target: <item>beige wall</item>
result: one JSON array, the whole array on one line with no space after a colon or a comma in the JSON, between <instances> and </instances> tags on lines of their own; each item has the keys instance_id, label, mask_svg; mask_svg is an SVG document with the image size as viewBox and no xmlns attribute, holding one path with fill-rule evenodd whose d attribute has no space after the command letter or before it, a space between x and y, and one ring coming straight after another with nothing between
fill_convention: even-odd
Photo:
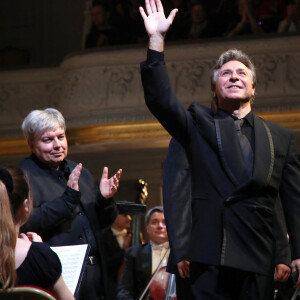
<instances>
[{"instance_id":1,"label":"beige wall","mask_svg":"<svg viewBox=\"0 0 300 300\"><path fill-rule=\"evenodd\" d=\"M111 173L122 167L124 171L122 178L124 187L120 189L118 196L121 200L131 201L135 193L132 183L140 178L148 182L149 206L161 204L162 167L170 137L153 118L144 104L143 93L140 79L139 64L146 57L146 47L118 49L101 49L101 51L83 51L69 55L58 67L42 68L0 72L0 164L15 164L28 154L20 129L21 122L30 110L54 107L60 110L66 118L68 127L68 137L70 145L69 158L83 163L94 175L99 180L103 166L107 165ZM186 105L196 101L205 105L210 105L209 71L215 60L223 50L234 47L244 50L252 57L257 67L258 79L257 95L254 106L254 110L268 119L275 121L294 130L298 137L300 126L300 90L299 86L300 50L300 36L274 36L267 39L212 40L189 44L168 44L166 48L166 58L172 84L180 100Z\"/></svg>"}]
</instances>

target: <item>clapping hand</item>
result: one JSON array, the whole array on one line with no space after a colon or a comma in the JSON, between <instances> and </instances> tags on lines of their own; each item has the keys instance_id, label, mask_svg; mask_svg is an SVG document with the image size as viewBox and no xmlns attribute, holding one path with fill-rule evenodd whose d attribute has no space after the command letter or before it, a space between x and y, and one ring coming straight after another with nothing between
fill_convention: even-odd
<instances>
[{"instance_id":1,"label":"clapping hand","mask_svg":"<svg viewBox=\"0 0 300 300\"><path fill-rule=\"evenodd\" d=\"M80 162L72 171L70 175L68 180L67 185L68 186L73 189L79 191L79 183L78 185L80 174L81 176L82 165Z\"/></svg>"},{"instance_id":2,"label":"clapping hand","mask_svg":"<svg viewBox=\"0 0 300 300\"><path fill-rule=\"evenodd\" d=\"M99 184L100 191L104 198L107 198L105 199L112 197L116 192L119 185L119 180L121 176L122 172L122 169L119 169L115 175L110 178L108 178L108 168L106 167L104 167L102 177L100 181L100 186Z\"/></svg>"}]
</instances>

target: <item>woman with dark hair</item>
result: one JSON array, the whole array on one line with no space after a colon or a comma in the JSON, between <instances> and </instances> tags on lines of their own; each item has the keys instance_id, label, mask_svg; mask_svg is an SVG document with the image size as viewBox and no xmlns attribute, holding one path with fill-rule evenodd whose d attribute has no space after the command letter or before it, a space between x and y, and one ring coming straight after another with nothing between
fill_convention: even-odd
<instances>
[{"instance_id":1,"label":"woman with dark hair","mask_svg":"<svg viewBox=\"0 0 300 300\"><path fill-rule=\"evenodd\" d=\"M61 275L62 267L59 259L55 252L48 246L41 242L40 236L35 233L30 232L19 236L19 230L21 226L25 224L32 210L33 205L33 201L29 183L27 177L21 169L16 167L11 167L7 168L0 168L0 254L0 280L3 289L8 289L20 285L26 285L37 286L48 290L52 293L59 299L69 300L74 299L72 294L67 287Z\"/></svg>"}]
</instances>

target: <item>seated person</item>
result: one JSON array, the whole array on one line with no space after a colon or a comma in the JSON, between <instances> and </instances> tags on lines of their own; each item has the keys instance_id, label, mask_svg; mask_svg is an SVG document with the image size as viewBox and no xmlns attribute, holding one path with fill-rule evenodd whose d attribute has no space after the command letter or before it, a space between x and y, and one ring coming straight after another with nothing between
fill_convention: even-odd
<instances>
[{"instance_id":1,"label":"seated person","mask_svg":"<svg viewBox=\"0 0 300 300\"><path fill-rule=\"evenodd\" d=\"M190 11L191 17L191 21L189 25L188 38L192 40L200 38L207 38L216 35L214 32L215 29L211 26L205 6L199 1L194 1L191 6Z\"/></svg>"},{"instance_id":2,"label":"seated person","mask_svg":"<svg viewBox=\"0 0 300 300\"><path fill-rule=\"evenodd\" d=\"M150 241L145 244L141 244L128 248L125 254L125 265L118 286L116 299L120 300L124 299L129 300L138 299L143 293L151 278L151 275L160 267L166 266L169 250L169 246L163 209L161 206L156 206L149 210L146 215L146 221L147 231Z\"/></svg>"},{"instance_id":3,"label":"seated person","mask_svg":"<svg viewBox=\"0 0 300 300\"><path fill-rule=\"evenodd\" d=\"M125 251L127 249L131 246L132 235L129 231L131 223L131 215L119 214L118 215L111 227L104 230L103 233L103 248L105 252L105 256L107 263L107 272L110 297L109 299L114 299L116 292L119 278L119 274L123 266Z\"/></svg>"},{"instance_id":4,"label":"seated person","mask_svg":"<svg viewBox=\"0 0 300 300\"><path fill-rule=\"evenodd\" d=\"M237 0L237 2L238 12L240 16L240 20L239 21L232 30L228 33L227 37L231 37L239 35L257 34L261 34L265 32L263 30L260 26L254 14L254 5L253 0Z\"/></svg>"},{"instance_id":5,"label":"seated person","mask_svg":"<svg viewBox=\"0 0 300 300\"><path fill-rule=\"evenodd\" d=\"M110 20L110 13L108 8L106 4L102 2L94 2L92 8L91 14L92 24L90 30L86 37L85 48L101 47L102 46L111 45L115 43L114 41L115 37L114 29L110 23L109 18Z\"/></svg>"},{"instance_id":6,"label":"seated person","mask_svg":"<svg viewBox=\"0 0 300 300\"><path fill-rule=\"evenodd\" d=\"M279 33L286 32L300 32L300 0L294 0L288 5L287 10L287 15L285 19L284 19L279 23L278 30Z\"/></svg>"},{"instance_id":7,"label":"seated person","mask_svg":"<svg viewBox=\"0 0 300 300\"><path fill-rule=\"evenodd\" d=\"M267 33L273 33L277 32L279 23L286 17L287 8L286 1L284 0L259 0L261 1L257 1L257 6L255 10L255 16L259 23L263 31Z\"/></svg>"},{"instance_id":8,"label":"seated person","mask_svg":"<svg viewBox=\"0 0 300 300\"><path fill-rule=\"evenodd\" d=\"M21 169L16 167L6 168L0 168L0 196L1 234L1 251L0 280L2 288L6 289L21 285L26 285L37 286L48 290L55 295L58 299L68 300L75 299L67 287L61 275L62 267L59 259L55 252L48 246L44 243L40 243L41 239L37 234L32 233L28 233L26 237L18 237L20 227L26 222L33 207L33 201L30 187L27 178Z\"/></svg>"}]
</instances>

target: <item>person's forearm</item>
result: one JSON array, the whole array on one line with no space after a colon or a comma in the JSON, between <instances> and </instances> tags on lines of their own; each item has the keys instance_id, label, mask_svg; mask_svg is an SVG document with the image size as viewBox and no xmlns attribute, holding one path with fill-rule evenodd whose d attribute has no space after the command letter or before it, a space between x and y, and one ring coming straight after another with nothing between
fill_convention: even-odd
<instances>
[{"instance_id":1,"label":"person's forearm","mask_svg":"<svg viewBox=\"0 0 300 300\"><path fill-rule=\"evenodd\" d=\"M149 37L149 49L154 50L159 52L163 52L164 50L164 36L160 35L157 35Z\"/></svg>"}]
</instances>

